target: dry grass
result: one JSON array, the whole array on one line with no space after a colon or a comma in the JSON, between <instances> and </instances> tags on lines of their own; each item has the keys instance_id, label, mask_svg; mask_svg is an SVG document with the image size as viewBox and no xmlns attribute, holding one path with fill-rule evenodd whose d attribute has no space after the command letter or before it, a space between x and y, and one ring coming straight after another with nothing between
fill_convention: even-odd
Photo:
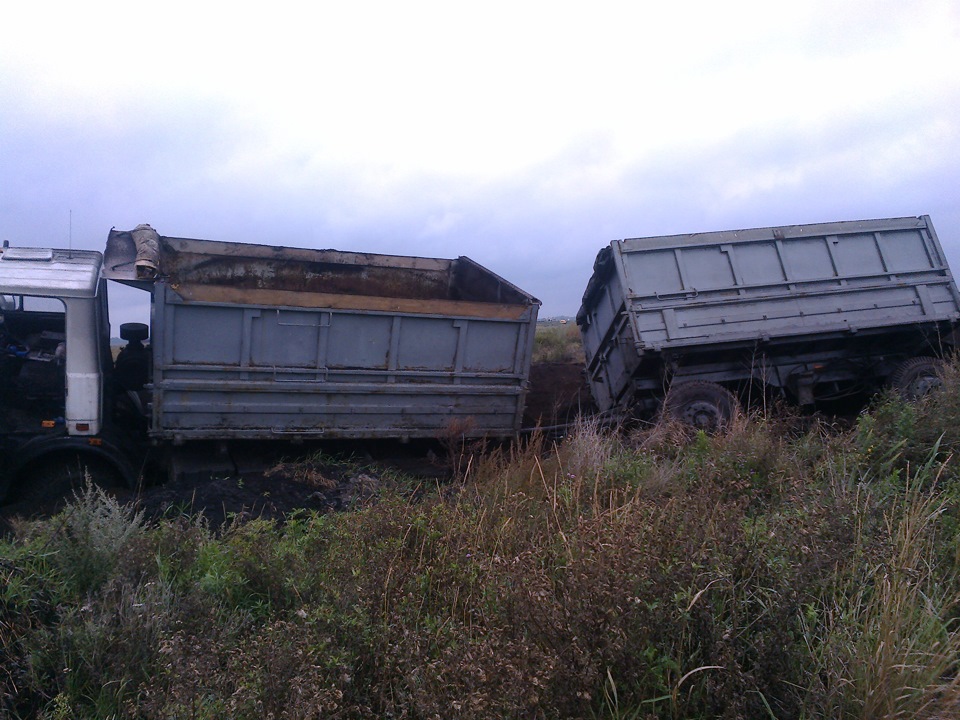
<instances>
[{"instance_id":1,"label":"dry grass","mask_svg":"<svg viewBox=\"0 0 960 720\"><path fill-rule=\"evenodd\" d=\"M621 437L584 422L560 445L536 435L524 444L479 454L450 434L459 479L431 493L384 492L377 504L346 513L238 523L219 536L185 519L148 526L90 492L58 519L28 526L0 548L0 642L4 714L9 717L376 718L876 718L956 716L958 708L958 485L950 455L960 418L960 385L950 380L945 394L913 406L884 398L850 431L803 426L790 417L742 419L714 437L670 425ZM102 559L94 534L113 539L112 561L79 579L68 572L86 556Z\"/></svg>"}]
</instances>

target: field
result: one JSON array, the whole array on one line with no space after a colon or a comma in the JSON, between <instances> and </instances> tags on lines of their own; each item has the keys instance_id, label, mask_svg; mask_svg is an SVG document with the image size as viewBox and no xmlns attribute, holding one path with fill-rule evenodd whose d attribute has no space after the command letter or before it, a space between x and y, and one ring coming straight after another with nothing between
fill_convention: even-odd
<instances>
[{"instance_id":1,"label":"field","mask_svg":"<svg viewBox=\"0 0 960 720\"><path fill-rule=\"evenodd\" d=\"M534 363L565 362L582 364L584 359L579 327L573 322L556 322L544 321L537 324L533 359Z\"/></svg>"},{"instance_id":2,"label":"field","mask_svg":"<svg viewBox=\"0 0 960 720\"><path fill-rule=\"evenodd\" d=\"M353 490L339 497L338 512L317 508L262 518L225 512L222 526L185 504L173 504L162 518L89 487L53 518L16 522L0 547L0 716L51 718L943 718L960 716L958 601L960 590L960 476L953 455L960 446L960 369L952 366L943 391L915 405L880 397L849 427L837 427L781 410L745 417L716 437L664 425L614 434L583 422L560 444L535 435L522 445L492 451L450 442L446 460L454 478L430 482L363 462L318 455L276 467L322 495L348 478Z\"/></svg>"}]
</instances>

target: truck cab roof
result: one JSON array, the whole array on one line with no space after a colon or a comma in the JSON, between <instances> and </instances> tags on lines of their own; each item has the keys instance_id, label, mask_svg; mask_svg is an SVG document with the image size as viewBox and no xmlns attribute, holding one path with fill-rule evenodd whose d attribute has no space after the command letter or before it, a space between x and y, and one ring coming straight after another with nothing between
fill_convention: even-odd
<instances>
[{"instance_id":1,"label":"truck cab roof","mask_svg":"<svg viewBox=\"0 0 960 720\"><path fill-rule=\"evenodd\" d=\"M91 298L96 297L102 262L102 254L96 251L11 247L0 248L0 293L7 295L26 295L71 298Z\"/></svg>"}]
</instances>

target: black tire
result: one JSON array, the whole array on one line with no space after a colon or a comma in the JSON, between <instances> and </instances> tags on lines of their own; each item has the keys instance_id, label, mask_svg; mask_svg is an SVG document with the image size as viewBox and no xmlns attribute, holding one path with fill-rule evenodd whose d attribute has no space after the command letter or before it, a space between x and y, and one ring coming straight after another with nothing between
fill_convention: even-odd
<instances>
[{"instance_id":1,"label":"black tire","mask_svg":"<svg viewBox=\"0 0 960 720\"><path fill-rule=\"evenodd\" d=\"M62 452L46 458L28 467L19 474L13 494L15 501L44 506L61 504L85 487L87 474L93 484L105 489L123 487L122 477L118 470L102 458L85 453L71 452Z\"/></svg>"},{"instance_id":2,"label":"black tire","mask_svg":"<svg viewBox=\"0 0 960 720\"><path fill-rule=\"evenodd\" d=\"M942 387L943 362L939 359L933 357L921 356L903 361L889 377L889 384L902 399L908 401L915 401Z\"/></svg>"},{"instance_id":3,"label":"black tire","mask_svg":"<svg viewBox=\"0 0 960 720\"><path fill-rule=\"evenodd\" d=\"M718 384L708 381L694 380L686 382L679 382L672 385L663 402L663 415L669 418L706 432L714 432L728 426L740 411L739 401L729 390Z\"/></svg>"}]
</instances>

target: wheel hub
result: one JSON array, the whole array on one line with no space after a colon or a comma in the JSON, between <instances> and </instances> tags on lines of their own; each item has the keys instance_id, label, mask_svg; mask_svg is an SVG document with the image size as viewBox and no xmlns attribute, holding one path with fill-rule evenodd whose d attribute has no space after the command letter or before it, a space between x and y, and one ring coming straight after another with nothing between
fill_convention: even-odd
<instances>
[{"instance_id":1,"label":"wheel hub","mask_svg":"<svg viewBox=\"0 0 960 720\"><path fill-rule=\"evenodd\" d=\"M924 374L916 378L910 385L909 391L911 396L918 398L923 397L932 391L939 389L942 385L942 381L938 376L930 374Z\"/></svg>"},{"instance_id":2,"label":"wheel hub","mask_svg":"<svg viewBox=\"0 0 960 720\"><path fill-rule=\"evenodd\" d=\"M719 410L714 404L706 401L695 401L688 404L682 414L682 420L686 423L698 429L705 430L710 430L716 428L720 421L721 417Z\"/></svg>"}]
</instances>

